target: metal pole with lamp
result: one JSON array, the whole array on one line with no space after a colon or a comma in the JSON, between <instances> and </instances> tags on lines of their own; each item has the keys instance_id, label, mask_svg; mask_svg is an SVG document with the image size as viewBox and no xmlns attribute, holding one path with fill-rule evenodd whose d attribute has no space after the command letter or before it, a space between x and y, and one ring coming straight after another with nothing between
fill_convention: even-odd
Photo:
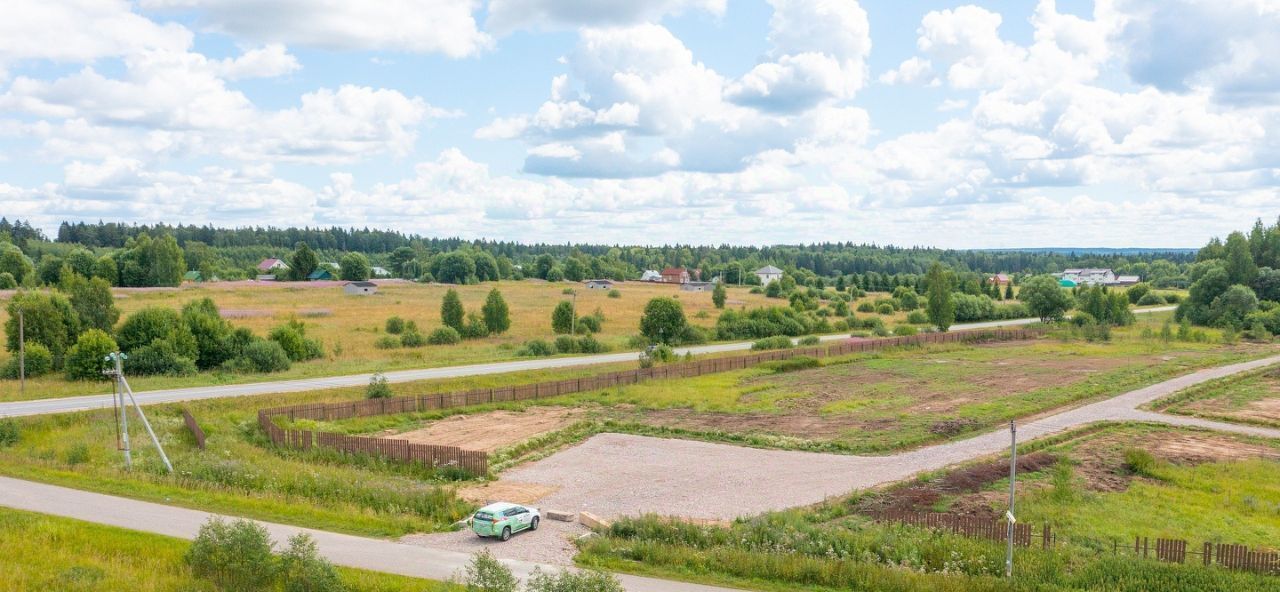
<instances>
[{"instance_id":1,"label":"metal pole with lamp","mask_svg":"<svg viewBox=\"0 0 1280 592\"><path fill-rule=\"evenodd\" d=\"M1014 535L1016 520L1014 513L1016 484L1016 464L1017 460L1016 441L1016 425L1011 420L1009 424L1011 439L1010 479L1009 500L1009 506L1006 517L1008 523L1007 528L1006 577L1011 579L1013 566L1013 557Z\"/></svg>"}]
</instances>

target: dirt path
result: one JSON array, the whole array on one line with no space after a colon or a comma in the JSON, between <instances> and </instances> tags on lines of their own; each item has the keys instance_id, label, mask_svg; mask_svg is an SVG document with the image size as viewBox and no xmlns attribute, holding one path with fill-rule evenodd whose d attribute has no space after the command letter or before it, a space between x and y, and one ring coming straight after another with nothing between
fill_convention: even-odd
<instances>
[{"instance_id":1,"label":"dirt path","mask_svg":"<svg viewBox=\"0 0 1280 592\"><path fill-rule=\"evenodd\" d=\"M888 456L856 456L757 449L719 444L616 434L600 434L571 449L504 473L503 480L557 487L557 491L538 501L543 506L572 511L588 511L605 516L633 515L647 512L710 519L728 519L821 502L826 498L909 478L915 475L1004 451L1010 439L1006 429L974 437ZM1195 372L1109 399L1039 418L1018 426L1019 440L1024 442L1099 421L1150 421L1280 439L1280 430L1139 411L1136 407L1200 383L1280 362L1280 355L1263 359Z\"/></svg>"}]
</instances>

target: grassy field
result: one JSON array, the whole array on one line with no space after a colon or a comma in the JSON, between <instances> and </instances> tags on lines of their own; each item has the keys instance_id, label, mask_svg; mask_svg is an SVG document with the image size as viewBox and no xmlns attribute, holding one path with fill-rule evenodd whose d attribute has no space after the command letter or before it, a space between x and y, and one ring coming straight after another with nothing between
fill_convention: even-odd
<instances>
[{"instance_id":1,"label":"grassy field","mask_svg":"<svg viewBox=\"0 0 1280 592\"><path fill-rule=\"evenodd\" d=\"M1064 406L1118 394L1195 370L1262 356L1275 350L1268 345L1170 342L1144 336L1147 329L1164 322L1158 318L1116 332L1109 343L1050 337L1032 341L975 346L936 346L895 350L823 360L819 368L779 373L766 366L687 379L658 381L531 402L468 410L471 416L487 409L520 409L535 405L571 407L574 423L562 436L545 436L546 445L558 446L603 430L720 441L764 447L848 453L883 452L968 436L1007 422ZM297 422L297 427L354 434L409 432L444 423L435 421L458 412L448 411L382 416L332 422ZM531 446L519 443L510 450L499 450L500 458L530 452Z\"/></svg>"},{"instance_id":2,"label":"grassy field","mask_svg":"<svg viewBox=\"0 0 1280 592\"><path fill-rule=\"evenodd\" d=\"M185 302L211 296L234 325L247 327L264 337L271 328L295 318L306 323L308 335L322 340L326 357L319 360L294 364L290 370L270 375L208 372L186 377L138 377L130 381L135 390L143 390L301 378L487 362L515 358L518 346L529 339L554 337L549 320L556 304L571 297L561 293L565 288L576 288L578 313L585 316L599 309L606 318L598 338L614 350L626 350L628 338L637 333L644 305L653 297L678 297L691 324L713 328L719 312L712 305L710 292L683 292L673 285L632 282L619 284L620 298L608 298L606 290L587 290L578 284L512 281L466 286L449 286L434 284L396 283L382 286L375 296L345 296L340 288L279 285L220 287L213 283L186 288L118 291L117 304L123 315L148 306L181 307ZM456 288L467 310L478 313L490 289L499 288L510 306L512 326L508 333L454 345L380 350L373 345L384 335L385 320L393 315L417 322L424 335L440 325L440 302L447 289ZM0 380L0 401L66 396L108 392L110 387L102 383L70 382L55 374L29 380L25 395L20 395L17 381ZM729 287L727 309L786 306L788 301L749 293L747 288ZM905 318L905 311L881 317L890 328ZM0 365L12 354L0 351ZM866 295L866 300L886 296L878 293ZM0 306L0 324L7 318Z\"/></svg>"},{"instance_id":3,"label":"grassy field","mask_svg":"<svg viewBox=\"0 0 1280 592\"><path fill-rule=\"evenodd\" d=\"M1224 421L1280 428L1280 366L1265 369L1212 382L1153 403L1150 407L1159 411L1200 417Z\"/></svg>"},{"instance_id":4,"label":"grassy field","mask_svg":"<svg viewBox=\"0 0 1280 592\"><path fill-rule=\"evenodd\" d=\"M1196 591L1277 589L1276 578L1201 567L1196 556L1184 566L1111 554L1113 540L1123 549L1137 536L1190 539L1192 550L1204 541L1240 543L1274 549L1280 531L1280 443L1141 424L1086 429L1025 447L1050 457L1050 462L1020 478L1019 521L1052 524L1060 542L1053 550L1018 549L1013 583L1002 580L1004 549L1002 544L868 521L861 513L889 508L925 511L947 511L998 517L1005 508L1007 461L982 461L882 491L860 494L841 502L737 521L728 527L671 523L654 517L619 521L605 535L583 544L579 563L618 570L782 591L855 589L873 591L1028 590ZM1150 449L1152 461L1137 472L1126 463L1126 450L1140 446Z\"/></svg>"},{"instance_id":5,"label":"grassy field","mask_svg":"<svg viewBox=\"0 0 1280 592\"><path fill-rule=\"evenodd\" d=\"M179 539L0 507L0 575L0 591L24 592L34 590L44 590L73 592L99 590L135 590L141 592L182 591L214 591L213 585L193 577L182 558L189 544ZM436 582L339 567L340 578L351 592L441 592L458 589Z\"/></svg>"}]
</instances>

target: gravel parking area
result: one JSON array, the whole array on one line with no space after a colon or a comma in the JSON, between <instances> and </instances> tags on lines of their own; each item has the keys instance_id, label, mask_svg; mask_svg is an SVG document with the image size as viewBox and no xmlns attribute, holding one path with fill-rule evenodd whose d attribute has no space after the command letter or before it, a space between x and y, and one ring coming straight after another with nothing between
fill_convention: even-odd
<instances>
[{"instance_id":1,"label":"gravel parking area","mask_svg":"<svg viewBox=\"0 0 1280 592\"><path fill-rule=\"evenodd\" d=\"M453 532L433 534L419 534L403 537L399 542L425 547L470 553L475 553L487 549L497 558L570 566L577 549L573 542L576 538L588 533L588 529L575 522L567 523L543 518L539 530L516 533L507 543L497 539L477 537L469 528Z\"/></svg>"}]
</instances>

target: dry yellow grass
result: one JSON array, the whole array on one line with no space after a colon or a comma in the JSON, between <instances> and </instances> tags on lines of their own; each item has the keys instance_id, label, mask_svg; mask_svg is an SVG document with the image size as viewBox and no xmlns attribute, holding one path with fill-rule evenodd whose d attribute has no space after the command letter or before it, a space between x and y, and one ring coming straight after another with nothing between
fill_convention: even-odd
<instances>
[{"instance_id":1,"label":"dry yellow grass","mask_svg":"<svg viewBox=\"0 0 1280 592\"><path fill-rule=\"evenodd\" d=\"M600 310L606 319L598 338L615 351L627 348L627 338L637 332L644 306L651 298L667 296L679 299L691 324L713 328L719 312L714 308L710 292L683 292L675 285L631 282L619 283L620 298L608 298L606 290L592 290L571 282L553 283L530 280L455 286L404 282L383 285L374 296L347 296L340 287L321 287L292 284L204 284L175 289L117 290L117 305L124 316L147 306L181 307L186 302L208 296L214 299L233 325L248 327L260 336L293 317L305 322L308 334L323 341L326 357L318 361L296 364L288 371L270 375L230 375L212 372L190 377L140 377L131 381L135 390L321 376L486 362L513 358L519 345L532 338L553 339L549 317L559 301L572 298L561 291L574 287L580 316ZM456 288L468 312L478 313L490 289L499 288L510 307L512 323L509 333L454 345L384 350L373 345L384 334L385 319L394 315L416 322L424 335L440 325L439 305L447 289ZM70 383L54 375L28 381L26 399L102 392L109 388L101 384ZM785 306L787 301L749 293L749 288L729 287L727 309ZM19 399L17 381L0 381L0 401ZM890 326L906 317L904 313L882 317ZM7 362L8 353L0 355L0 363ZM7 318L0 308L0 322ZM868 300L885 295L869 294Z\"/></svg>"}]
</instances>

